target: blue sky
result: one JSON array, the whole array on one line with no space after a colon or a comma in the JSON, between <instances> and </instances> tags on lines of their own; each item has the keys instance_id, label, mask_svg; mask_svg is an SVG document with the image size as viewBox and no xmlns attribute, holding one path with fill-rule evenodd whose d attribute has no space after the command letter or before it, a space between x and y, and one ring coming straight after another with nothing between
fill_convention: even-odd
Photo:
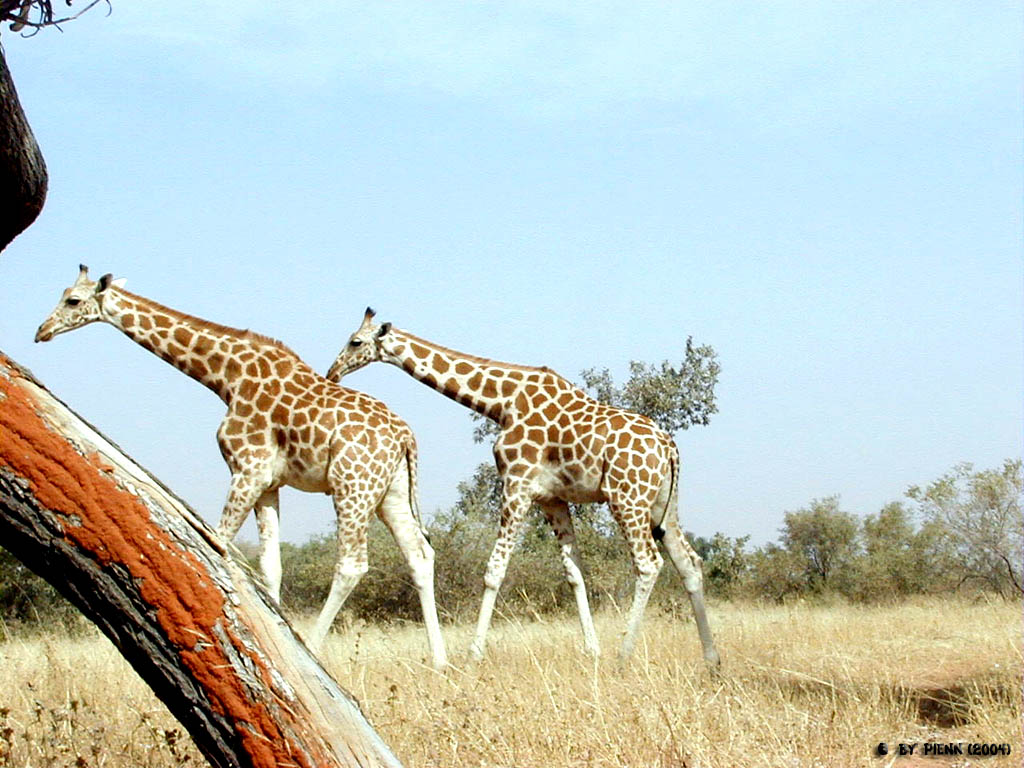
<instances>
[{"instance_id":1,"label":"blue sky","mask_svg":"<svg viewBox=\"0 0 1024 768\"><path fill-rule=\"evenodd\" d=\"M204 318L277 336L323 372L369 305L398 326L465 352L521 363L547 364L573 380L586 367L608 367L621 382L631 360L680 359L688 335L717 349L722 370L712 425L682 432L684 526L697 533L751 534L756 544L775 538L785 512L837 493L845 510L866 515L964 460L987 468L1022 453L1021 7L1019 3L650 3L346 3L269 8L193 2L157 4L114 1L110 16L99 6L79 20L25 40L4 30L4 49L51 174L50 194L41 219L2 254L2 348L215 522L229 481L213 437L224 407L215 396L108 327L96 325L36 346L33 333L82 263L127 278L129 289ZM469 413L390 367L377 365L346 380L385 401L414 427L421 446L421 497L427 513L453 503L456 484L489 458L489 447L472 444ZM327 498L284 493L281 530L292 541L329 530L332 511Z\"/></svg>"}]
</instances>

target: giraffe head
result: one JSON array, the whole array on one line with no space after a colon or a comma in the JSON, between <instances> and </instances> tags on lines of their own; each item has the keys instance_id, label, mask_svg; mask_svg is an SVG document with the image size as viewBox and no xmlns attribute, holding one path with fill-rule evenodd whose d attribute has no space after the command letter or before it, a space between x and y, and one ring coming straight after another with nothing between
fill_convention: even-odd
<instances>
[{"instance_id":1,"label":"giraffe head","mask_svg":"<svg viewBox=\"0 0 1024 768\"><path fill-rule=\"evenodd\" d=\"M391 330L391 323L377 324L373 323L374 311L368 307L365 312L362 323L339 353L327 374L329 380L338 382L346 375L372 362L385 360L387 355L382 346L385 338Z\"/></svg>"},{"instance_id":2,"label":"giraffe head","mask_svg":"<svg viewBox=\"0 0 1024 768\"><path fill-rule=\"evenodd\" d=\"M35 337L35 342L48 341L57 335L103 319L102 308L103 295L114 283L119 284L124 281L114 281L111 274L105 274L97 281L89 280L88 269L85 265L80 265L80 271L74 283L64 291L56 307L38 328Z\"/></svg>"}]
</instances>

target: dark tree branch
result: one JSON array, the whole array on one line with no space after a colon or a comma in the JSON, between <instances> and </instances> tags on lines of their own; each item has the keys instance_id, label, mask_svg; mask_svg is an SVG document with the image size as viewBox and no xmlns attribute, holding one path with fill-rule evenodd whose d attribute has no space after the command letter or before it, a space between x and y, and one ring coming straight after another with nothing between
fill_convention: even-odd
<instances>
[{"instance_id":1,"label":"dark tree branch","mask_svg":"<svg viewBox=\"0 0 1024 768\"><path fill-rule=\"evenodd\" d=\"M1007 569L1009 579L1013 586L1020 594L1024 595L1024 588L1018 580L1014 571L1013 565L1008 557L1003 552L997 552L998 557L1002 559Z\"/></svg>"},{"instance_id":2,"label":"dark tree branch","mask_svg":"<svg viewBox=\"0 0 1024 768\"><path fill-rule=\"evenodd\" d=\"M44 159L22 109L2 48L0 48L0 202L0 252L35 220L42 208L46 197L48 178Z\"/></svg>"}]
</instances>

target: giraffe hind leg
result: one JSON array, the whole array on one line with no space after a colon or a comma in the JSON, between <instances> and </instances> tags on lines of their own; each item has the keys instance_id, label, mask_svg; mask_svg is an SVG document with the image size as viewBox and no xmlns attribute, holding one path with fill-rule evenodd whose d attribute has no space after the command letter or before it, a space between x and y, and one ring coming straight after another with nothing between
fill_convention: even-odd
<instances>
[{"instance_id":1,"label":"giraffe hind leg","mask_svg":"<svg viewBox=\"0 0 1024 768\"><path fill-rule=\"evenodd\" d=\"M714 645L704 601L701 559L686 540L678 524L673 520L666 527L662 544L681 577L687 590L693 611L702 647L704 659L711 666L717 668L720 664L720 657Z\"/></svg>"},{"instance_id":2,"label":"giraffe hind leg","mask_svg":"<svg viewBox=\"0 0 1024 768\"><path fill-rule=\"evenodd\" d=\"M370 512L370 505L335 494L334 501L338 520L337 527L337 557L330 590L308 640L309 648L318 654L334 620L349 595L368 570L367 545L367 529Z\"/></svg>"},{"instance_id":3,"label":"giraffe hind leg","mask_svg":"<svg viewBox=\"0 0 1024 768\"><path fill-rule=\"evenodd\" d=\"M626 661L632 654L646 607L663 564L663 560L653 539L647 535L629 541L635 575L634 594L627 620L626 631L619 654L620 661Z\"/></svg>"},{"instance_id":4,"label":"giraffe hind leg","mask_svg":"<svg viewBox=\"0 0 1024 768\"><path fill-rule=\"evenodd\" d=\"M378 509L378 514L390 531L401 551L410 569L413 581L419 597L434 669L443 669L447 664L446 652L437 614L434 586L434 552L412 510L407 468L404 459L398 469L394 479Z\"/></svg>"},{"instance_id":5,"label":"giraffe hind leg","mask_svg":"<svg viewBox=\"0 0 1024 768\"><path fill-rule=\"evenodd\" d=\"M255 507L260 544L259 562L266 584L267 590L276 602L280 603L280 594L282 575L280 548L279 517L279 494L276 489L262 493Z\"/></svg>"},{"instance_id":6,"label":"giraffe hind leg","mask_svg":"<svg viewBox=\"0 0 1024 768\"><path fill-rule=\"evenodd\" d=\"M228 496L217 529L217 534L227 546L234 539L251 510L255 509L259 532L260 544L259 563L266 587L275 601L279 601L281 575L279 534L277 513L278 505L277 491L265 491L270 482L260 480L261 472L248 468L233 473Z\"/></svg>"},{"instance_id":7,"label":"giraffe hind leg","mask_svg":"<svg viewBox=\"0 0 1024 768\"><path fill-rule=\"evenodd\" d=\"M633 600L628 614L626 628L619 654L620 663L626 661L632 654L648 601L664 562L651 533L648 509L637 505L629 500L610 500L609 509L629 549L635 578Z\"/></svg>"},{"instance_id":8,"label":"giraffe hind leg","mask_svg":"<svg viewBox=\"0 0 1024 768\"><path fill-rule=\"evenodd\" d=\"M475 660L481 659L485 653L486 637L489 629L498 592L505 575L510 557L517 543L525 521L525 516L530 507L531 501L526 495L511 490L506 482L501 522L498 536L486 567L484 579L485 587L473 642L470 648L470 657Z\"/></svg>"}]
</instances>

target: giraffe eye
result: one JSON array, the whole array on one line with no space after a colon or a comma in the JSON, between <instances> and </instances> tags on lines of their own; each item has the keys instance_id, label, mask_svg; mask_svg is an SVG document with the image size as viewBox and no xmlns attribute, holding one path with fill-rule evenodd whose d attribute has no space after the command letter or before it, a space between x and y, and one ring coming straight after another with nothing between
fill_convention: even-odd
<instances>
[{"instance_id":1,"label":"giraffe eye","mask_svg":"<svg viewBox=\"0 0 1024 768\"><path fill-rule=\"evenodd\" d=\"M66 300L66 304L69 306L76 306L80 303L80 299L75 297L71 297Z\"/></svg>"},{"instance_id":2,"label":"giraffe eye","mask_svg":"<svg viewBox=\"0 0 1024 768\"><path fill-rule=\"evenodd\" d=\"M362 345L362 340L358 339L351 339L350 344L351 347L356 348Z\"/></svg>"}]
</instances>

